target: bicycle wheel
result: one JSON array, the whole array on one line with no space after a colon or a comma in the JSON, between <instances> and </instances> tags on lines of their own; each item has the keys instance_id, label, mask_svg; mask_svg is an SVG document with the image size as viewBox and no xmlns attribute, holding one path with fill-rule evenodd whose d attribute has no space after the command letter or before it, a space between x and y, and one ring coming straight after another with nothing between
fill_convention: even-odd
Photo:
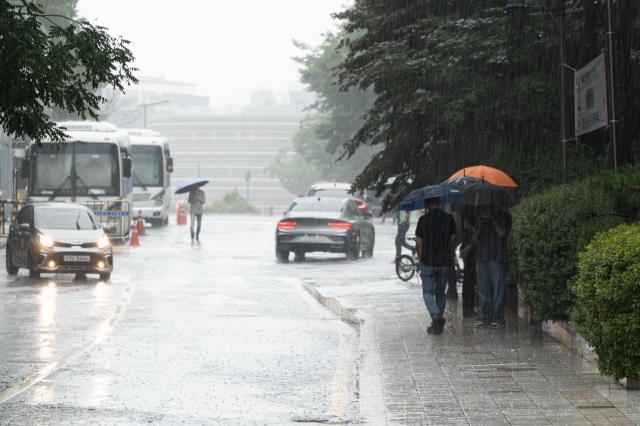
<instances>
[{"instance_id":1,"label":"bicycle wheel","mask_svg":"<svg viewBox=\"0 0 640 426\"><path fill-rule=\"evenodd\" d=\"M396 273L399 278L403 281L409 281L414 275L416 270L414 261L411 256L407 255L401 255L396 265Z\"/></svg>"}]
</instances>

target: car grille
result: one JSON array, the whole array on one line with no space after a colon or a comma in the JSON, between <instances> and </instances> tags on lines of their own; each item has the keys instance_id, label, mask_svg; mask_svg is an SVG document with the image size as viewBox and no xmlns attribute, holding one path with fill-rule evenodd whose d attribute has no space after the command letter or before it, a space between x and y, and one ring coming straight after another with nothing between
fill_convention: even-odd
<instances>
[{"instance_id":1,"label":"car grille","mask_svg":"<svg viewBox=\"0 0 640 426\"><path fill-rule=\"evenodd\" d=\"M97 247L97 242L92 242L76 244L60 242L56 242L55 241L54 246L64 248L78 247L85 248L92 248Z\"/></svg>"}]
</instances>

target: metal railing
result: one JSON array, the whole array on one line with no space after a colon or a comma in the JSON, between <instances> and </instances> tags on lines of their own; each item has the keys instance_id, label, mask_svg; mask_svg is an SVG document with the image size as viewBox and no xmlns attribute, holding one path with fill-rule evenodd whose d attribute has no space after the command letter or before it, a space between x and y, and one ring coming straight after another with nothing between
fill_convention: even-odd
<instances>
[{"instance_id":1,"label":"metal railing","mask_svg":"<svg viewBox=\"0 0 640 426\"><path fill-rule=\"evenodd\" d=\"M1 222L0 227L0 236L7 237L10 223L16 220L16 217L19 211L23 206L24 202L15 200L7 199L5 200L0 200L0 218Z\"/></svg>"}]
</instances>

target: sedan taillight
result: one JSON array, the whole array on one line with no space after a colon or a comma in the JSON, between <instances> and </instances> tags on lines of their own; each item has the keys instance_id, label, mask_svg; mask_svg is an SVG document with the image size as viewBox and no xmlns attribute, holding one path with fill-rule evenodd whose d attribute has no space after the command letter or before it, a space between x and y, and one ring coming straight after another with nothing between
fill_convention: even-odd
<instances>
[{"instance_id":1,"label":"sedan taillight","mask_svg":"<svg viewBox=\"0 0 640 426\"><path fill-rule=\"evenodd\" d=\"M277 229L281 231L287 231L292 230L296 227L298 223L293 221L279 221L277 225Z\"/></svg>"},{"instance_id":2,"label":"sedan taillight","mask_svg":"<svg viewBox=\"0 0 640 426\"><path fill-rule=\"evenodd\" d=\"M328 222L327 224L330 229L336 231L347 231L351 229L352 227L350 223L346 222Z\"/></svg>"},{"instance_id":3,"label":"sedan taillight","mask_svg":"<svg viewBox=\"0 0 640 426\"><path fill-rule=\"evenodd\" d=\"M357 200L357 205L358 209L363 210L367 210L369 207L367 203L365 201L361 200Z\"/></svg>"}]
</instances>

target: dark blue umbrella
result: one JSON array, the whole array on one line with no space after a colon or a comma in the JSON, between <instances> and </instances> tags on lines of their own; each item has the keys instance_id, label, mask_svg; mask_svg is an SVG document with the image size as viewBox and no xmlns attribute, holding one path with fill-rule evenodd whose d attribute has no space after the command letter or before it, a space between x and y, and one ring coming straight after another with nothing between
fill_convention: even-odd
<instances>
[{"instance_id":1,"label":"dark blue umbrella","mask_svg":"<svg viewBox=\"0 0 640 426\"><path fill-rule=\"evenodd\" d=\"M439 198L442 203L449 203L457 200L461 198L464 193L445 184L440 184L438 185L433 185L417 189L409 193L398 205L398 210L418 210L423 209L425 200L432 198Z\"/></svg>"},{"instance_id":2,"label":"dark blue umbrella","mask_svg":"<svg viewBox=\"0 0 640 426\"><path fill-rule=\"evenodd\" d=\"M209 180L200 178L195 178L197 179L192 179L180 185L178 185L175 191L175 194L184 194L209 183Z\"/></svg>"},{"instance_id":3,"label":"dark blue umbrella","mask_svg":"<svg viewBox=\"0 0 640 426\"><path fill-rule=\"evenodd\" d=\"M445 181L440 185L446 185L461 190L464 194L462 203L466 205L479 206L488 206L506 208L510 208L515 204L515 200L511 191L507 188L493 185L478 178L470 176L461 176Z\"/></svg>"},{"instance_id":4,"label":"dark blue umbrella","mask_svg":"<svg viewBox=\"0 0 640 426\"><path fill-rule=\"evenodd\" d=\"M455 178L447 180L442 183L443 185L447 185L455 189L464 190L468 188L482 183L483 181L478 178L470 176L460 176Z\"/></svg>"}]
</instances>

